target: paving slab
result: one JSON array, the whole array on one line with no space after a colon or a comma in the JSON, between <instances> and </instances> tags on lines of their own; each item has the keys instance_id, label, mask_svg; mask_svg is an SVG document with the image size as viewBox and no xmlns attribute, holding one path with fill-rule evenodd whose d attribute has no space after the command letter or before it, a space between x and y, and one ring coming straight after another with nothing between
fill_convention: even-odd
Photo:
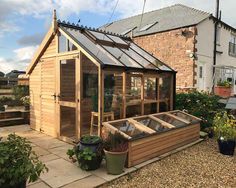
<instances>
[{"instance_id":1,"label":"paving slab","mask_svg":"<svg viewBox=\"0 0 236 188\"><path fill-rule=\"evenodd\" d=\"M54 138L47 136L45 137L41 137L33 139L30 140L30 141L38 146L43 148L45 149L49 149L61 146L64 146L68 144L64 142Z\"/></svg>"},{"instance_id":2,"label":"paving slab","mask_svg":"<svg viewBox=\"0 0 236 188\"><path fill-rule=\"evenodd\" d=\"M68 161L70 161L70 159L69 159L67 154L66 154L68 149L72 149L73 147L74 146L66 143L66 145L50 149L48 149L48 151Z\"/></svg>"},{"instance_id":3,"label":"paving slab","mask_svg":"<svg viewBox=\"0 0 236 188\"><path fill-rule=\"evenodd\" d=\"M105 161L103 161L100 168L96 170L92 171L91 170L91 174L92 174L103 179L107 181L110 181L122 176L131 172L135 171L137 169L133 167L129 168L125 168L123 173L119 175L112 175L107 173Z\"/></svg>"},{"instance_id":4,"label":"paving slab","mask_svg":"<svg viewBox=\"0 0 236 188\"><path fill-rule=\"evenodd\" d=\"M50 188L50 186L49 186L43 182L39 182L39 183L32 184L27 186L27 188Z\"/></svg>"},{"instance_id":5,"label":"paving slab","mask_svg":"<svg viewBox=\"0 0 236 188\"><path fill-rule=\"evenodd\" d=\"M39 157L39 160L43 162L43 163L57 159L61 158L60 157L54 154L47 154L49 155L44 155Z\"/></svg>"},{"instance_id":6,"label":"paving slab","mask_svg":"<svg viewBox=\"0 0 236 188\"><path fill-rule=\"evenodd\" d=\"M48 173L46 173L42 174L40 178L46 183L51 186L51 187L56 188L66 185L75 181L78 180L82 179L91 175L91 173L84 171L83 171L78 167L67 161L63 159L57 159L45 163L49 170Z\"/></svg>"},{"instance_id":7,"label":"paving slab","mask_svg":"<svg viewBox=\"0 0 236 188\"><path fill-rule=\"evenodd\" d=\"M6 129L12 132L16 132L20 133L21 132L25 132L31 130L29 125L25 124L26 125L20 125L10 126L6 127Z\"/></svg>"},{"instance_id":8,"label":"paving slab","mask_svg":"<svg viewBox=\"0 0 236 188\"><path fill-rule=\"evenodd\" d=\"M32 151L35 151L38 156L42 156L50 154L50 152L40 147L36 146L31 148L34 150Z\"/></svg>"},{"instance_id":9,"label":"paving slab","mask_svg":"<svg viewBox=\"0 0 236 188\"><path fill-rule=\"evenodd\" d=\"M71 183L67 185L62 187L63 188L80 188L78 187L85 188L92 188L100 185L106 182L105 180L96 176L92 175L90 176L77 181Z\"/></svg>"}]
</instances>

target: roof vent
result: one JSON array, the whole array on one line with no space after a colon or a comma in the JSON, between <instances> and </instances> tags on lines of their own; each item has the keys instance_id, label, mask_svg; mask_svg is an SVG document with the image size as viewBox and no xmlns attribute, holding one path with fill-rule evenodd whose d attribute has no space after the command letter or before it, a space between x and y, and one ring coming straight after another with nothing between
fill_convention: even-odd
<instances>
[{"instance_id":1,"label":"roof vent","mask_svg":"<svg viewBox=\"0 0 236 188\"><path fill-rule=\"evenodd\" d=\"M154 22L149 24L148 24L141 28L139 31L145 31L149 29L153 26L159 22Z\"/></svg>"}]
</instances>

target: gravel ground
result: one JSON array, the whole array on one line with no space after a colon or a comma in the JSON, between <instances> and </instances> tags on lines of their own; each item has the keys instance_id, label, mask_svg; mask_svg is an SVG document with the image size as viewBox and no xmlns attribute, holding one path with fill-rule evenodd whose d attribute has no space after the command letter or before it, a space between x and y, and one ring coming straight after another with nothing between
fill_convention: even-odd
<instances>
[{"instance_id":1,"label":"gravel ground","mask_svg":"<svg viewBox=\"0 0 236 188\"><path fill-rule=\"evenodd\" d=\"M117 188L122 188L141 187L151 188L166 187L170 188L179 187L183 188L183 187L216 188L221 187L226 188L236 188L236 154L232 157L222 155L218 152L218 148L215 140L208 140L180 152L172 155L152 164L149 165L133 173L127 175L100 187L104 188L108 187Z\"/></svg>"}]
</instances>

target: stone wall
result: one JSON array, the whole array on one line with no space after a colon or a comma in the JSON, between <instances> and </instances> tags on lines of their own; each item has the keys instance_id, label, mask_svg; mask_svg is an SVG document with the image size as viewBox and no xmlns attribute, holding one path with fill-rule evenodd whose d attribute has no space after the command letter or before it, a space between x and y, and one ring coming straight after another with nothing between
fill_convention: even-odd
<instances>
[{"instance_id":1,"label":"stone wall","mask_svg":"<svg viewBox=\"0 0 236 188\"><path fill-rule=\"evenodd\" d=\"M154 34L143 36L133 38L134 42L147 51L155 56L178 72L177 75L176 86L181 88L190 87L195 87L196 81L194 77L196 73L194 72L195 63L194 59L190 57L190 54L196 51L195 46L196 42L195 38L197 33L196 27L186 27L188 28L183 28Z\"/></svg>"}]
</instances>

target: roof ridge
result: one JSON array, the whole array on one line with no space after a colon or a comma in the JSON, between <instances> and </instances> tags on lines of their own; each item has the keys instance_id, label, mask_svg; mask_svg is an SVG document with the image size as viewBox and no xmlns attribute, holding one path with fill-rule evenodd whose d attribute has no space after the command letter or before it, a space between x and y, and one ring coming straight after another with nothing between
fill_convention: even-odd
<instances>
[{"instance_id":1,"label":"roof ridge","mask_svg":"<svg viewBox=\"0 0 236 188\"><path fill-rule=\"evenodd\" d=\"M162 10L172 8L170 7L180 6L185 7L189 9L193 9L192 10L206 14L210 14L208 15L212 14L205 11L191 7L180 3L177 4L174 4L169 6L163 7L159 9L153 10L143 13L144 14L142 15L148 14L153 12ZM142 14L137 14L132 16L131 16L117 20L114 21L103 25L100 27L98 28L105 27L108 25L109 26L112 24L116 22L118 22L128 19L132 19L130 18L141 16Z\"/></svg>"},{"instance_id":2,"label":"roof ridge","mask_svg":"<svg viewBox=\"0 0 236 188\"><path fill-rule=\"evenodd\" d=\"M177 3L179 4L174 4L176 5L188 8L198 12L211 15L213 13L206 12L208 11L204 11L200 9L199 9L189 6L183 4Z\"/></svg>"},{"instance_id":3,"label":"roof ridge","mask_svg":"<svg viewBox=\"0 0 236 188\"><path fill-rule=\"evenodd\" d=\"M68 20L67 23L64 19L62 22L59 18L57 21L57 22L59 25L63 25L63 26L72 28L77 29L86 29L86 30L98 32L108 34L115 36L122 37L126 39L128 39L130 38L125 35L121 35L121 34L109 31L106 31L98 28L85 26L81 25L77 23L78 24L76 24L72 22L71 24Z\"/></svg>"}]
</instances>

